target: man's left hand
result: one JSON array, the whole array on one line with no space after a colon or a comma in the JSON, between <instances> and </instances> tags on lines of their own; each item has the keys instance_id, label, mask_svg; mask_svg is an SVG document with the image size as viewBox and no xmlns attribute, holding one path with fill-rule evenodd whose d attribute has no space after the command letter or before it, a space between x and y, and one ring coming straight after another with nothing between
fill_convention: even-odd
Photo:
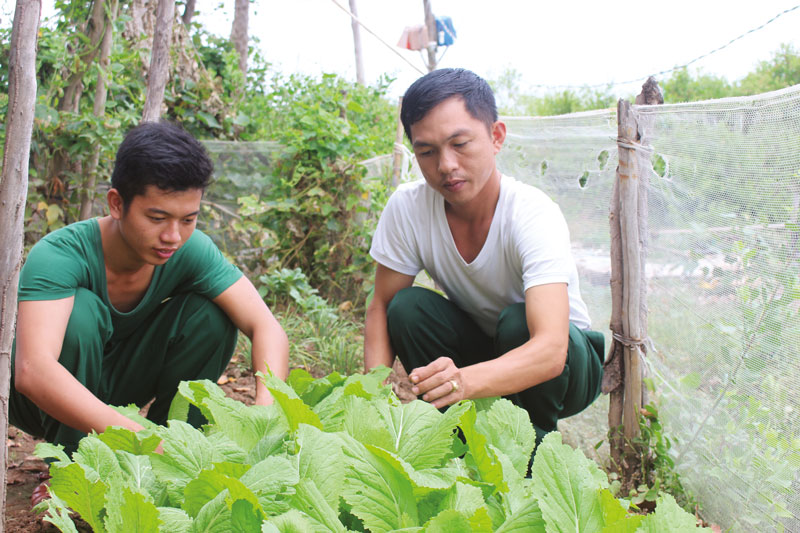
<instances>
[{"instance_id":1,"label":"man's left hand","mask_svg":"<svg viewBox=\"0 0 800 533\"><path fill-rule=\"evenodd\" d=\"M413 385L412 392L418 396L422 395L423 400L433 404L437 408L445 407L456 403L468 397L465 384L462 378L460 370L449 357L441 357L426 366L414 369L409 376Z\"/></svg>"}]
</instances>

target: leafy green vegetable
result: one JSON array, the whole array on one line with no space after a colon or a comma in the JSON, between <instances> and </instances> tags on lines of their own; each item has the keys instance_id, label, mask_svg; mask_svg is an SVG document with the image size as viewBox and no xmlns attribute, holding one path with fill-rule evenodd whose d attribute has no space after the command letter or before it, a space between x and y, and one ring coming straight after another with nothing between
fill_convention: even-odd
<instances>
[{"instance_id":1,"label":"leafy green vegetable","mask_svg":"<svg viewBox=\"0 0 800 533\"><path fill-rule=\"evenodd\" d=\"M66 533L76 531L69 512L75 511L98 532L265 532L270 533L371 531L452 532L641 531L647 533L694 528L694 518L680 509L671 497L663 495L653 516L635 516L607 490L608 482L602 470L579 451L561 443L559 433L548 435L538 449L531 479L524 478L536 435L525 412L505 400L459 403L443 413L421 400L402 405L383 382L389 369L345 378L337 374L315 380L301 370L292 373L286 383L271 376L262 376L277 402L269 407L247 407L228 398L209 380L182 383L170 413L184 417L189 405L196 405L210 422L199 430L180 420L136 433L118 427L84 438L70 460L58 445L40 444L35 453L51 459L51 498L38 506L47 520ZM165 454L154 453L160 441Z\"/></svg>"}]
</instances>

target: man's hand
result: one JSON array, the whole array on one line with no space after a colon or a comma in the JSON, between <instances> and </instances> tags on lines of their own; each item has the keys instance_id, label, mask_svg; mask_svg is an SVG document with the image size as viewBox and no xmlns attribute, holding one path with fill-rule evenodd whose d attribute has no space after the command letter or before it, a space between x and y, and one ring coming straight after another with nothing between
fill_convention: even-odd
<instances>
[{"instance_id":1,"label":"man's hand","mask_svg":"<svg viewBox=\"0 0 800 533\"><path fill-rule=\"evenodd\" d=\"M460 370L449 357L440 357L428 365L412 370L410 378L413 384L412 392L417 395L422 395L422 399L439 408L449 406L469 397L466 385Z\"/></svg>"}]
</instances>

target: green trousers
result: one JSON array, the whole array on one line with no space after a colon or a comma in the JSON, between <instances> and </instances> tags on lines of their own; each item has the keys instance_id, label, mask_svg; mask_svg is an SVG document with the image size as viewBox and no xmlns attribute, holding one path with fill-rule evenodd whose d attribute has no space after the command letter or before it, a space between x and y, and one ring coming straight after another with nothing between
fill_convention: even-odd
<instances>
[{"instance_id":1,"label":"green trousers","mask_svg":"<svg viewBox=\"0 0 800 533\"><path fill-rule=\"evenodd\" d=\"M235 345L238 331L224 312L207 298L194 294L180 294L162 303L144 323L126 339L111 343L113 329L109 308L93 292L80 288L75 295L74 307L70 316L59 361L84 386L105 403L124 406L133 403L141 407L156 398L148 411L147 418L163 426L179 382L183 380L206 379L217 380L231 359ZM15 390L13 377L15 354L12 349L12 374L9 409L9 423L30 434L64 446L67 453L73 452L85 434L58 421L45 413L26 397ZM189 414L189 422L197 427L206 421L195 407Z\"/></svg>"},{"instance_id":2,"label":"green trousers","mask_svg":"<svg viewBox=\"0 0 800 533\"><path fill-rule=\"evenodd\" d=\"M411 287L399 291L389 304L387 311L388 330L392 347L408 371L426 365L441 356L449 356L459 368L495 358L521 345L530 339L523 303L514 304L503 310L499 316L494 337L487 336L468 314L449 300L430 290L418 287ZM604 355L604 336L599 332L580 329L570 323L568 352L564 370L560 376L506 397L512 402L527 411L536 430L538 444L546 433L556 430L558 420L578 413L591 404L600 393Z\"/></svg>"}]
</instances>

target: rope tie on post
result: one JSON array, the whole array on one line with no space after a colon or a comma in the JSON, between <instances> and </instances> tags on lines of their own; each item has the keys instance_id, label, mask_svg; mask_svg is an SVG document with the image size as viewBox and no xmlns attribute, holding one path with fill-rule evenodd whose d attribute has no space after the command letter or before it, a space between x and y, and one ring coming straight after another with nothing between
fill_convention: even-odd
<instances>
[{"instance_id":1,"label":"rope tie on post","mask_svg":"<svg viewBox=\"0 0 800 533\"><path fill-rule=\"evenodd\" d=\"M646 146L639 144L632 144L626 139L621 138L617 138L616 141L618 147L621 147L643 152L648 153L648 154L653 153L654 149L650 146Z\"/></svg>"}]
</instances>

